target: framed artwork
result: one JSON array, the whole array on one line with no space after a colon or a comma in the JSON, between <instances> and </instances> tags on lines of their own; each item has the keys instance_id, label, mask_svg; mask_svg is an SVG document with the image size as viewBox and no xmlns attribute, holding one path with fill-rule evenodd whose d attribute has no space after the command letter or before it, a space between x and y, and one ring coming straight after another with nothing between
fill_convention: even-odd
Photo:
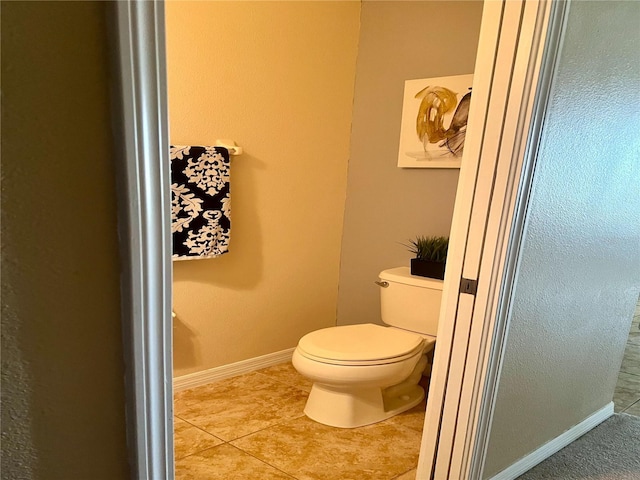
<instances>
[{"instance_id":1,"label":"framed artwork","mask_svg":"<svg viewBox=\"0 0 640 480\"><path fill-rule=\"evenodd\" d=\"M471 98L473 74L455 76L410 80L405 81L398 161L398 167L407 168L460 168Z\"/></svg>"}]
</instances>

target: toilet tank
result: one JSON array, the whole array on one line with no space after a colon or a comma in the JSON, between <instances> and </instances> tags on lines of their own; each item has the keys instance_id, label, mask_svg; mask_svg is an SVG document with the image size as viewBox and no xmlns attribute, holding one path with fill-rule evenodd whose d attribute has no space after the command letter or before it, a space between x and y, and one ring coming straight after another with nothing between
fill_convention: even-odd
<instances>
[{"instance_id":1,"label":"toilet tank","mask_svg":"<svg viewBox=\"0 0 640 480\"><path fill-rule=\"evenodd\" d=\"M411 275L409 266L384 270L379 274L380 280L389 286L380 286L381 308L381 317L383 322L388 325L435 337L437 333L438 321L442 295L443 281L436 279Z\"/></svg>"}]
</instances>

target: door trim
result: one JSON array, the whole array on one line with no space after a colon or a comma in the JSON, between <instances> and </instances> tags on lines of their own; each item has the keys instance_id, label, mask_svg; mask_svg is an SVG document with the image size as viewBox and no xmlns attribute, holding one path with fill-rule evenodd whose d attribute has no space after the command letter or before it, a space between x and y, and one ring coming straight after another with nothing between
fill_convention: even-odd
<instances>
[{"instance_id":1,"label":"door trim","mask_svg":"<svg viewBox=\"0 0 640 480\"><path fill-rule=\"evenodd\" d=\"M549 12L538 31L539 45L531 60L537 62L533 68L534 76L526 90L523 104L526 124L514 139L514 160L518 165L518 181L512 188L510 205L503 215L507 230L498 240L498 245L501 249L499 267L490 315L491 322L485 322L482 335L487 346L479 358L483 368L476 373L482 381L475 385L474 394L478 400L473 411L468 412L476 420L466 439L465 447L468 463L469 478L481 478L485 461L504 351L506 346L511 308L511 293L514 289L517 276L519 252L526 226L526 215L537 158L539 142L562 44L571 0L555 0L549 2Z\"/></svg>"},{"instance_id":2,"label":"door trim","mask_svg":"<svg viewBox=\"0 0 640 480\"><path fill-rule=\"evenodd\" d=\"M544 0L504 0L500 2L486 2L474 78L485 79L474 84L474 101L479 97L481 111L471 111L460 183L462 187L456 201L449 254L454 259L450 282L445 279L437 348L426 416L418 479L481 479L494 400L498 385L498 370L505 339L509 295L523 226L541 119L548 99L548 90L564 25L567 2ZM458 292L457 285L461 276L478 280L478 291L475 297ZM488 64L491 55L494 63Z\"/></svg>"},{"instance_id":3,"label":"door trim","mask_svg":"<svg viewBox=\"0 0 640 480\"><path fill-rule=\"evenodd\" d=\"M117 154L118 222L122 271L121 284L123 335L125 351L125 373L127 420L127 441L133 478L161 480L174 478L173 433L171 287L172 289L168 131L164 7L163 3L131 0L114 2L109 5L110 35L114 53L112 59L116 80L113 95L113 127Z\"/></svg>"}]
</instances>

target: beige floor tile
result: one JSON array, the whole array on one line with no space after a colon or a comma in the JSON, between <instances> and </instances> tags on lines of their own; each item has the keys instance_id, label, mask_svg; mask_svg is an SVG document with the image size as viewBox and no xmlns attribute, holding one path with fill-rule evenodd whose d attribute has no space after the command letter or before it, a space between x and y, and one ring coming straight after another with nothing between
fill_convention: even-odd
<instances>
[{"instance_id":1,"label":"beige floor tile","mask_svg":"<svg viewBox=\"0 0 640 480\"><path fill-rule=\"evenodd\" d=\"M635 375L622 372L618 375L618 380L613 397L616 413L624 410L640 399L640 375Z\"/></svg>"},{"instance_id":2,"label":"beige floor tile","mask_svg":"<svg viewBox=\"0 0 640 480\"><path fill-rule=\"evenodd\" d=\"M417 470L418 469L414 469L401 475L395 478L394 480L416 480Z\"/></svg>"},{"instance_id":3,"label":"beige floor tile","mask_svg":"<svg viewBox=\"0 0 640 480\"><path fill-rule=\"evenodd\" d=\"M174 409L177 416L223 440L228 441L263 429L286 420L302 416L307 394L298 388L273 381L258 373L251 373L177 393L174 399Z\"/></svg>"},{"instance_id":4,"label":"beige floor tile","mask_svg":"<svg viewBox=\"0 0 640 480\"><path fill-rule=\"evenodd\" d=\"M174 420L174 442L175 458L179 459L186 456L221 444L223 441L176 417Z\"/></svg>"},{"instance_id":5,"label":"beige floor tile","mask_svg":"<svg viewBox=\"0 0 640 480\"><path fill-rule=\"evenodd\" d=\"M640 418L640 400L639 400L624 410L624 413L632 415L639 416Z\"/></svg>"},{"instance_id":6,"label":"beige floor tile","mask_svg":"<svg viewBox=\"0 0 640 480\"><path fill-rule=\"evenodd\" d=\"M640 375L640 345L636 345L629 342L626 346L623 361L620 370L621 372L633 374Z\"/></svg>"},{"instance_id":7,"label":"beige floor tile","mask_svg":"<svg viewBox=\"0 0 640 480\"><path fill-rule=\"evenodd\" d=\"M267 376L271 379L283 383L300 388L306 392L310 392L313 382L307 379L296 371L291 362L280 364L256 371L259 373Z\"/></svg>"},{"instance_id":8,"label":"beige floor tile","mask_svg":"<svg viewBox=\"0 0 640 480\"><path fill-rule=\"evenodd\" d=\"M291 480L292 477L227 444L223 444L176 461L175 476L176 480L246 480L250 479L271 480Z\"/></svg>"},{"instance_id":9,"label":"beige floor tile","mask_svg":"<svg viewBox=\"0 0 640 480\"><path fill-rule=\"evenodd\" d=\"M421 434L413 430L384 422L355 429L341 429L325 426L312 421L306 417L301 417L234 441L232 444L269 464L302 480L380 480L391 479L417 466Z\"/></svg>"}]
</instances>

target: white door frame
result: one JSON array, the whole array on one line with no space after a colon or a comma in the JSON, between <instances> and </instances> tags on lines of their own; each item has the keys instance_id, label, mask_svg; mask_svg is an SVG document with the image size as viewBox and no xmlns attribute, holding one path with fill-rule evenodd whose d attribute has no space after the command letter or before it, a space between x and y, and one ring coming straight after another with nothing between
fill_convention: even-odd
<instances>
[{"instance_id":1,"label":"white door frame","mask_svg":"<svg viewBox=\"0 0 640 480\"><path fill-rule=\"evenodd\" d=\"M474 96L456 202L438 338L417 479L480 478L502 351L508 303L500 293L507 290L513 277L518 241L540 125L534 120L546 103L546 88L552 73L566 3L549 0L486 0L474 81ZM162 1L114 1L113 27L117 72L120 80L115 98L121 119L115 123L116 142L120 148L119 180L119 228L123 261L122 290L126 367L128 442L135 479L173 479L172 330L171 305L171 252L167 96L164 12ZM460 292L460 278L478 280L478 290L475 296Z\"/></svg>"},{"instance_id":2,"label":"white door frame","mask_svg":"<svg viewBox=\"0 0 640 480\"><path fill-rule=\"evenodd\" d=\"M435 356L417 479L482 479L489 429L498 383L500 364L505 343L510 300L539 138L565 22L569 2L544 0L504 0L485 2L473 89L474 94L454 215L438 334L438 347ZM463 293L461 278L477 281L477 294Z\"/></svg>"},{"instance_id":3,"label":"white door frame","mask_svg":"<svg viewBox=\"0 0 640 480\"><path fill-rule=\"evenodd\" d=\"M120 115L113 120L118 158L118 221L122 263L121 284L127 414L127 441L133 477L138 479L161 480L174 478L173 431L171 292L172 288L169 145L168 129L164 7L163 3L144 1L120 1L110 3L112 43L115 48L113 63L120 81L114 90L114 108Z\"/></svg>"}]
</instances>

